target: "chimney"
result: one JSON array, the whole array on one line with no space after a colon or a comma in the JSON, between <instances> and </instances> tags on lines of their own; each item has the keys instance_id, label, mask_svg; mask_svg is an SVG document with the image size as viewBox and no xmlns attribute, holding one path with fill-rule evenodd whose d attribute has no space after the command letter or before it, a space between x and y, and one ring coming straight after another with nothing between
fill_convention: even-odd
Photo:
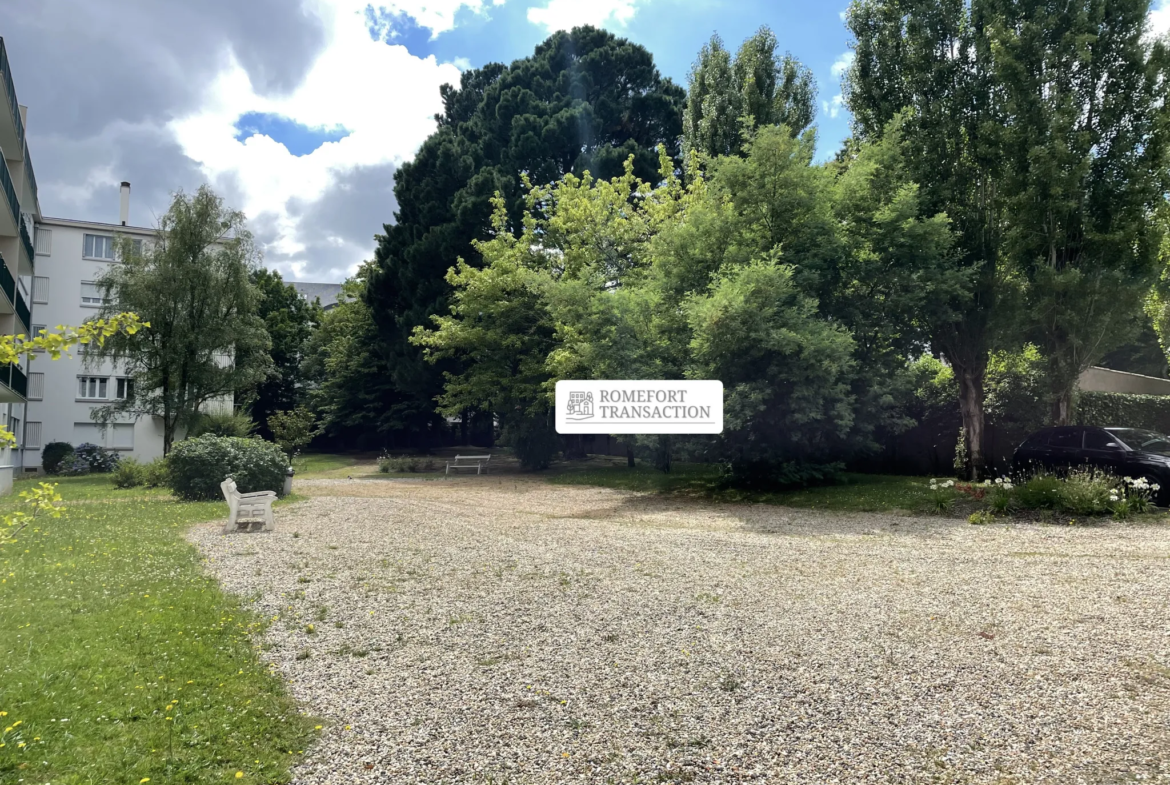
<instances>
[{"instance_id":1,"label":"chimney","mask_svg":"<svg viewBox=\"0 0 1170 785\"><path fill-rule=\"evenodd\" d=\"M130 183L123 181L120 186L120 221L122 226L126 226L128 221L129 213Z\"/></svg>"}]
</instances>

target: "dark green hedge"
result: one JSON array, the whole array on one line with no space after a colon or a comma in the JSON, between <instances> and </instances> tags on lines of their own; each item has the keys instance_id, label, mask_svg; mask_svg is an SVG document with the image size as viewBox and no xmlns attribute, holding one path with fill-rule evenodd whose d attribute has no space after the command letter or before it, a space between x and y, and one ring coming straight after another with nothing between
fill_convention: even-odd
<instances>
[{"instance_id":1,"label":"dark green hedge","mask_svg":"<svg viewBox=\"0 0 1170 785\"><path fill-rule=\"evenodd\" d=\"M1078 397L1075 416L1078 424L1086 425L1147 428L1162 433L1170 433L1170 396L1145 395L1099 392L1081 392Z\"/></svg>"},{"instance_id":2,"label":"dark green hedge","mask_svg":"<svg viewBox=\"0 0 1170 785\"><path fill-rule=\"evenodd\" d=\"M283 451L275 444L254 438L226 437L207 435L180 441L166 458L170 485L176 496L186 500L207 500L222 498L220 484L228 475L234 478L240 492L273 491L282 494L288 461Z\"/></svg>"}]
</instances>

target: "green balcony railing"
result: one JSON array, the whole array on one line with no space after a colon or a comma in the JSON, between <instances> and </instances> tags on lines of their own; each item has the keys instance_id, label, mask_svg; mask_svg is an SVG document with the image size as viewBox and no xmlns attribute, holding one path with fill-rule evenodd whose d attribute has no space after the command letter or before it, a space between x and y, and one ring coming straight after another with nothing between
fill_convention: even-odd
<instances>
[{"instance_id":1,"label":"green balcony railing","mask_svg":"<svg viewBox=\"0 0 1170 785\"><path fill-rule=\"evenodd\" d=\"M16 286L15 279L5 263L2 255L0 255L0 289L8 298L9 302L15 304L16 300Z\"/></svg>"},{"instance_id":2,"label":"green balcony railing","mask_svg":"<svg viewBox=\"0 0 1170 785\"><path fill-rule=\"evenodd\" d=\"M20 221L19 231L21 239L28 256L30 266L35 265L35 248L31 237L28 231L26 222Z\"/></svg>"},{"instance_id":3,"label":"green balcony railing","mask_svg":"<svg viewBox=\"0 0 1170 785\"><path fill-rule=\"evenodd\" d=\"M17 365L10 365L0 370L0 382L7 386L23 398L27 398L27 377L23 370Z\"/></svg>"},{"instance_id":4,"label":"green balcony railing","mask_svg":"<svg viewBox=\"0 0 1170 785\"><path fill-rule=\"evenodd\" d=\"M19 320L23 326L23 330L18 329L17 333L23 333L26 337L30 336L31 312L29 307L26 303L23 295L18 289L16 292L16 298L14 302L15 311Z\"/></svg>"},{"instance_id":5,"label":"green balcony railing","mask_svg":"<svg viewBox=\"0 0 1170 785\"><path fill-rule=\"evenodd\" d=\"M3 38L0 38L0 67L8 96L10 107L18 133L18 144L24 144L25 133L19 109L19 104L17 100L14 82L11 75L11 71Z\"/></svg>"}]
</instances>

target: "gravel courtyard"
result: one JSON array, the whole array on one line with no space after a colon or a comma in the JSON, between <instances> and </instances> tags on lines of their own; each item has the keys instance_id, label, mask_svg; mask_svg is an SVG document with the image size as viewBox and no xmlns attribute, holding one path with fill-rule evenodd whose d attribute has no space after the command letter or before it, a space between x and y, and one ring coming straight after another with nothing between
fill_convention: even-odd
<instances>
[{"instance_id":1,"label":"gravel courtyard","mask_svg":"<svg viewBox=\"0 0 1170 785\"><path fill-rule=\"evenodd\" d=\"M220 535L217 523L195 527L191 535L224 585L276 620L266 635L264 656L283 673L306 710L324 721L323 737L296 769L296 783L886 783L1170 783L1170 526L976 526L940 519L819 513L758 505L718 505L504 477L463 477L446 481L378 480L297 483L313 499L278 511L276 533Z\"/></svg>"}]
</instances>

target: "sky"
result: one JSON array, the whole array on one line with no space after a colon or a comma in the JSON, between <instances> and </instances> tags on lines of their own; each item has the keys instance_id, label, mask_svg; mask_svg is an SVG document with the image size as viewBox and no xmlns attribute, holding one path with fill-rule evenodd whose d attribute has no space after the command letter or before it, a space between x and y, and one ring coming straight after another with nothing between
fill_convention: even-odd
<instances>
[{"instance_id":1,"label":"sky","mask_svg":"<svg viewBox=\"0 0 1170 785\"><path fill-rule=\"evenodd\" d=\"M177 190L191 192L208 182L230 207L244 211L267 264L289 280L340 282L373 255L374 237L394 215L393 175L434 129L441 84L458 82L461 70L525 57L552 32L582 24L598 25L648 48L663 75L682 85L700 47L716 32L732 50L763 24L773 28L781 46L811 68L819 84L818 158L830 158L848 134L848 114L841 102L840 78L851 56L844 14L848 0L809 3L798 0L395 0L374 4L356 0L23 0L0 0L0 35L4 38L20 103L28 107L27 134L44 216L117 222L119 182L131 181L130 224L153 227ZM1150 21L1159 32L1170 28L1170 0L1156 0Z\"/></svg>"}]
</instances>

